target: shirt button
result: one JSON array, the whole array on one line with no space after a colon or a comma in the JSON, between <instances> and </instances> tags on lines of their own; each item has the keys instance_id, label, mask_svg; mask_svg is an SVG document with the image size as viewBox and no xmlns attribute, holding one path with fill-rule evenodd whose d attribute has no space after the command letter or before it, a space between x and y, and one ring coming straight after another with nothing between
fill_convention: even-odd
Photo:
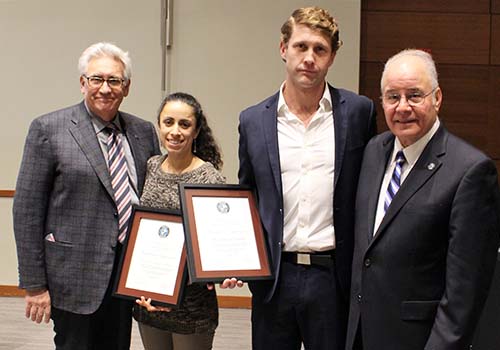
<instances>
[{"instance_id":1,"label":"shirt button","mask_svg":"<svg viewBox=\"0 0 500 350\"><path fill-rule=\"evenodd\" d=\"M359 295L358 293L357 298L358 303L360 303L362 299L362 297L360 293Z\"/></svg>"}]
</instances>

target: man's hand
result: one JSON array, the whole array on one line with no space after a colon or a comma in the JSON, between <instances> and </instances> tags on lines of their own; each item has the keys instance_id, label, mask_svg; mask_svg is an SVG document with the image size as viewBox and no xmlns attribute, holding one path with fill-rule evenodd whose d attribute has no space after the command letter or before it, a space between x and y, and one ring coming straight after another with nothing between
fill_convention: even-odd
<instances>
[{"instance_id":1,"label":"man's hand","mask_svg":"<svg viewBox=\"0 0 500 350\"><path fill-rule=\"evenodd\" d=\"M25 314L26 318L31 318L32 322L41 323L43 319L43 321L48 324L51 314L51 302L50 295L48 290L42 289L43 290L30 291L26 290L26 297L25 295L26 305Z\"/></svg>"},{"instance_id":2,"label":"man's hand","mask_svg":"<svg viewBox=\"0 0 500 350\"><path fill-rule=\"evenodd\" d=\"M227 288L232 289L236 287L236 286L240 288L244 285L244 282L235 278L227 278L221 283L220 284L220 288L225 289ZM214 283L207 283L206 286L208 290L213 290L215 287Z\"/></svg>"},{"instance_id":3,"label":"man's hand","mask_svg":"<svg viewBox=\"0 0 500 350\"><path fill-rule=\"evenodd\" d=\"M244 282L235 278L227 278L220 284L220 288L225 289L227 288L232 289L236 287L242 288L241 287L243 286Z\"/></svg>"}]
</instances>

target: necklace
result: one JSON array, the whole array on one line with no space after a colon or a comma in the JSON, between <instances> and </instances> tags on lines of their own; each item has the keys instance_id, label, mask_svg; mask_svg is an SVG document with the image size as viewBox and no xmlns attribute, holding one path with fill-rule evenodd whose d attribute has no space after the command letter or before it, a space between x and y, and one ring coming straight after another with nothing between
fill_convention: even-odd
<instances>
[{"instance_id":1,"label":"necklace","mask_svg":"<svg viewBox=\"0 0 500 350\"><path fill-rule=\"evenodd\" d=\"M173 167L172 166L168 161L168 156L162 164L162 167L165 172L170 174L179 175L189 172L189 171L193 170L203 164L199 158L195 157L192 158L188 165L180 169Z\"/></svg>"}]
</instances>

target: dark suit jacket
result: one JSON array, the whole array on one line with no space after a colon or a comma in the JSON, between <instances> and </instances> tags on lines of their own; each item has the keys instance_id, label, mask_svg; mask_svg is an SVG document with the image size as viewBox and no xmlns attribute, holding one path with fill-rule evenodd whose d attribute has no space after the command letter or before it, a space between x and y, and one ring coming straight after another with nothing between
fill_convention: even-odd
<instances>
[{"instance_id":1,"label":"dark suit jacket","mask_svg":"<svg viewBox=\"0 0 500 350\"><path fill-rule=\"evenodd\" d=\"M277 107L279 92L262 102L243 111L240 116L239 133L239 154L240 166L238 175L240 183L252 186L256 191L260 216L270 250L273 272L275 276L275 281L249 283L253 296L270 300L274 292L279 275L283 236L283 199L277 130ZM369 139L376 133L376 112L373 102L367 98L348 91L329 86L333 104L335 136L335 162L334 195L332 202L334 210L334 222L336 242L336 270L338 279L344 293L348 293L353 245L353 235L354 203L357 181L364 148Z\"/></svg>"},{"instance_id":2,"label":"dark suit jacket","mask_svg":"<svg viewBox=\"0 0 500 350\"><path fill-rule=\"evenodd\" d=\"M18 254L20 287L30 289L43 287L48 288L53 306L71 312L83 314L93 313L100 305L110 281L117 242L118 229L117 214L110 177L93 125L83 102L77 105L41 116L33 121L26 140L22 162L17 180L13 209L15 234ZM122 124L134 157L140 192L144 183L147 158L159 153L158 139L153 125L132 115L120 112ZM50 233L54 235L55 243L43 238Z\"/></svg>"},{"instance_id":3,"label":"dark suit jacket","mask_svg":"<svg viewBox=\"0 0 500 350\"><path fill-rule=\"evenodd\" d=\"M359 182L356 206L355 243L347 349L351 349L357 327L361 321L364 349L443 350L459 350L467 349L487 295L496 259L500 228L497 172L494 163L481 152L449 133L441 126L428 144L396 195L374 237L373 229L379 192L387 162L393 148L394 137L389 131L373 138L366 148Z\"/></svg>"}]
</instances>

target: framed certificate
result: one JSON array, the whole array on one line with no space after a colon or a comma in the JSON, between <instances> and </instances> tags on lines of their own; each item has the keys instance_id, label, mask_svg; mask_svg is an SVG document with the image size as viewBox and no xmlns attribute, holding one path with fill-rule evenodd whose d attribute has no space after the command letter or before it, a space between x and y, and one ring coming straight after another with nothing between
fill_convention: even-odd
<instances>
[{"instance_id":1,"label":"framed certificate","mask_svg":"<svg viewBox=\"0 0 500 350\"><path fill-rule=\"evenodd\" d=\"M115 282L115 295L136 300L142 296L153 299L155 305L178 305L181 301L185 283L186 273L186 254L184 233L182 219L179 212L134 206L132 214L127 237L123 247L120 263L118 276Z\"/></svg>"},{"instance_id":2,"label":"framed certificate","mask_svg":"<svg viewBox=\"0 0 500 350\"><path fill-rule=\"evenodd\" d=\"M188 257L188 268L191 281L196 282L220 282L226 278L235 277L244 281L262 279L268 279L273 278L269 261L269 253L260 220L253 191L249 188L237 185L204 185L180 184L179 188Z\"/></svg>"}]
</instances>

